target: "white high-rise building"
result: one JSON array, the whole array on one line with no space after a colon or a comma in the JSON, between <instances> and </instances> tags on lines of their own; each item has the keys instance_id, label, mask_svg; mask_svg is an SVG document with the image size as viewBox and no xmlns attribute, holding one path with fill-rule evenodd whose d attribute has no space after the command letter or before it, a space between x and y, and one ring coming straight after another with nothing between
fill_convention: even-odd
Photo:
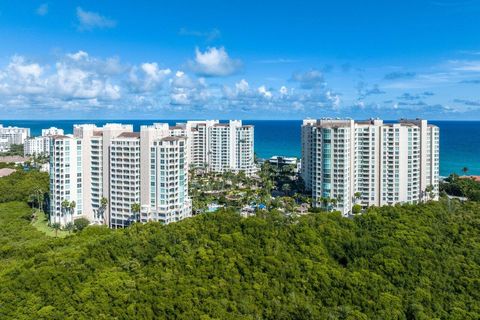
<instances>
[{"instance_id":1,"label":"white high-rise building","mask_svg":"<svg viewBox=\"0 0 480 320\"><path fill-rule=\"evenodd\" d=\"M166 224L178 221L191 216L191 201L188 195L188 165L186 160L187 148L186 137L182 136L170 136L154 140L150 148L149 190L144 190L149 192L149 203L143 202L141 220L142 222L153 221L159 221Z\"/></svg>"},{"instance_id":2,"label":"white high-rise building","mask_svg":"<svg viewBox=\"0 0 480 320\"><path fill-rule=\"evenodd\" d=\"M109 174L110 184L110 227L115 228L125 227L136 221L139 221L139 216L140 212L133 212L132 205L136 204L140 205L140 163L141 159L140 148L140 134L133 132L125 132L112 139L110 147L110 170Z\"/></svg>"},{"instance_id":3,"label":"white high-rise building","mask_svg":"<svg viewBox=\"0 0 480 320\"><path fill-rule=\"evenodd\" d=\"M154 221L159 221L166 224L184 219L191 216L191 201L188 195L188 181L187 140L185 126L181 125L170 127L167 124L157 123L150 126L142 126L140 130L141 148L141 153L143 157L141 163L141 222Z\"/></svg>"},{"instance_id":4,"label":"white high-rise building","mask_svg":"<svg viewBox=\"0 0 480 320\"><path fill-rule=\"evenodd\" d=\"M180 123L173 127L176 130L183 130L187 138L187 161L191 167L202 168L216 172L223 172L227 171L240 172L244 172L248 175L254 174L256 168L254 162L254 127L250 125L242 125L242 122L238 120L232 120L227 123L221 123L217 120L208 120L206 121L189 121L184 124Z\"/></svg>"},{"instance_id":5,"label":"white high-rise building","mask_svg":"<svg viewBox=\"0 0 480 320\"><path fill-rule=\"evenodd\" d=\"M83 170L82 153L82 141L70 135L66 136L61 135L51 136L50 145L50 223L58 223L63 226L69 223L73 223L75 219L83 216L83 189L82 174Z\"/></svg>"},{"instance_id":6,"label":"white high-rise building","mask_svg":"<svg viewBox=\"0 0 480 320\"><path fill-rule=\"evenodd\" d=\"M371 206L392 205L396 203L414 203L432 198L438 199L439 153L439 129L423 120L403 120L394 124L387 124L380 120L359 121L332 119L322 119L320 120L304 120L302 127L302 174L307 190L311 191L315 205L327 207L340 211L345 215L350 214L354 204L359 204L363 207Z\"/></svg>"},{"instance_id":7,"label":"white high-rise building","mask_svg":"<svg viewBox=\"0 0 480 320\"><path fill-rule=\"evenodd\" d=\"M50 140L50 136L38 136L40 137L35 137L26 139L24 145L24 154L25 156L34 155L45 155L49 153Z\"/></svg>"},{"instance_id":8,"label":"white high-rise building","mask_svg":"<svg viewBox=\"0 0 480 320\"><path fill-rule=\"evenodd\" d=\"M24 156L33 155L48 155L50 148L50 140L51 136L58 135L64 135L64 130L53 127L46 129L42 129L42 135L37 137L27 138L24 143Z\"/></svg>"},{"instance_id":9,"label":"white high-rise building","mask_svg":"<svg viewBox=\"0 0 480 320\"><path fill-rule=\"evenodd\" d=\"M10 146L13 144L19 145L24 144L25 140L30 136L30 128L11 127L13 126L4 127L0 123L0 152L10 151Z\"/></svg>"},{"instance_id":10,"label":"white high-rise building","mask_svg":"<svg viewBox=\"0 0 480 320\"><path fill-rule=\"evenodd\" d=\"M69 193L55 192L51 202L53 212L60 212L57 205L65 200L74 201L78 204L73 218L85 217L93 223L108 225L113 228L126 227L134 221L158 221L169 223L191 216L191 201L188 195L188 164L186 160L186 138L180 129L171 128L166 124L155 124L151 126L142 126L140 133L133 132L132 125L110 124L100 127L90 124L74 125L74 134L70 136L51 136L51 165L53 170L62 165L71 168L75 160L77 171L75 184L72 180L55 176L55 171L51 171L51 180L52 190L68 190ZM54 153L56 144L65 144L68 139L75 141L81 146L74 155L63 150L64 154ZM152 175L152 166L158 166L159 170ZM71 221L59 219L59 223L63 225ZM134 213L133 204L141 209ZM102 204L102 199L107 199L107 205ZM165 165L170 170L162 170ZM154 157L153 150L157 150ZM79 168L78 163L83 164Z\"/></svg>"}]
</instances>

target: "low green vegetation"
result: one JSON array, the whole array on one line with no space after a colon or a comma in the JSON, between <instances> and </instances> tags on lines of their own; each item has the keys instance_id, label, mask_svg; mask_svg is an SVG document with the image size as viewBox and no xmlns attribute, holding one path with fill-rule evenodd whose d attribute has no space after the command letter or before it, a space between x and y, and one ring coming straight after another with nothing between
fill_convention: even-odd
<instances>
[{"instance_id":1,"label":"low green vegetation","mask_svg":"<svg viewBox=\"0 0 480 320\"><path fill-rule=\"evenodd\" d=\"M165 226L158 223L136 224L124 230L110 230L103 227L89 227L73 236L62 238L47 237L30 224L31 209L23 203L15 202L0 204L0 314L3 319L139 319L143 318L212 319L478 319L480 315L480 204L473 202L444 201L425 204L375 208L353 219L345 219L334 213L312 214L295 218L272 212L264 212L252 218L243 218L229 210L203 215Z\"/></svg>"},{"instance_id":2,"label":"low green vegetation","mask_svg":"<svg viewBox=\"0 0 480 320\"><path fill-rule=\"evenodd\" d=\"M49 188L49 177L47 173L32 169L28 171L24 171L22 167L17 166L17 171L8 176L0 178L0 203L12 201L17 201L30 202L36 207L43 207L45 203L44 199L47 195Z\"/></svg>"},{"instance_id":3,"label":"low green vegetation","mask_svg":"<svg viewBox=\"0 0 480 320\"><path fill-rule=\"evenodd\" d=\"M31 220L32 226L41 232L48 236L53 237L63 237L67 236L70 232L62 230L56 230L50 226L48 220L48 216L41 210L33 210L32 217L31 215Z\"/></svg>"},{"instance_id":4,"label":"low green vegetation","mask_svg":"<svg viewBox=\"0 0 480 320\"><path fill-rule=\"evenodd\" d=\"M480 319L480 202L441 198L439 202L367 209L365 213L350 219L342 218L339 214L322 211L302 216L288 215L274 204L277 199L295 199L286 195L268 200L270 210L259 210L254 217L242 218L236 209L222 209L213 214L201 214L193 218L165 226L159 223L135 224L123 230L111 230L105 227L87 226L87 221L79 219L65 230L48 227L37 189L48 188L48 178L36 171L20 172L0 179L0 186L9 192L1 198L10 202L0 203L0 319ZM263 171L258 179L263 186L270 184L270 176ZM278 191L278 180L274 178L271 188Z\"/></svg>"},{"instance_id":5,"label":"low green vegetation","mask_svg":"<svg viewBox=\"0 0 480 320\"><path fill-rule=\"evenodd\" d=\"M440 184L440 190L442 193L450 195L450 196L465 197L473 201L480 201L480 183L469 177L461 177L455 174L451 174L444 182Z\"/></svg>"}]
</instances>

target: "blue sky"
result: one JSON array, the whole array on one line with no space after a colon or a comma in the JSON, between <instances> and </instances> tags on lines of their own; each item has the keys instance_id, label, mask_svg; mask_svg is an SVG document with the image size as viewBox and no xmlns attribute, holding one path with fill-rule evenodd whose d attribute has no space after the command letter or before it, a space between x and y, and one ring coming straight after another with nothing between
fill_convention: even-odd
<instances>
[{"instance_id":1,"label":"blue sky","mask_svg":"<svg viewBox=\"0 0 480 320\"><path fill-rule=\"evenodd\" d=\"M392 119L403 117L421 117L429 119L480 119L480 0L380 1L159 1L0 1L0 115L4 119L132 118L177 119L199 118L296 119L327 116L360 118L377 117Z\"/></svg>"}]
</instances>

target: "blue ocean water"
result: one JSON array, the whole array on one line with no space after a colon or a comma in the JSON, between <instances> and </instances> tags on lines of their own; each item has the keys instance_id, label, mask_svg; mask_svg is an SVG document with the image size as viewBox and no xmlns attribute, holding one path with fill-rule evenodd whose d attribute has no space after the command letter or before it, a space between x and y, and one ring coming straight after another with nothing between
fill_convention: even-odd
<instances>
[{"instance_id":1,"label":"blue ocean water","mask_svg":"<svg viewBox=\"0 0 480 320\"><path fill-rule=\"evenodd\" d=\"M469 167L469 174L480 175L480 121L430 121L440 127L440 173L443 177L454 172L460 174L463 167ZM268 158L274 155L291 156L300 157L301 151L300 132L301 120L272 121L264 120L244 120L245 124L255 125L255 151L260 158ZM64 129L66 133L71 133L74 124L91 123L102 125L108 122L126 123L133 124L135 130L139 130L140 125L151 124L155 122L166 122L173 124L183 120L83 120L8 120L0 121L4 126L13 125L31 128L31 135L40 135L41 129L53 126Z\"/></svg>"}]
</instances>

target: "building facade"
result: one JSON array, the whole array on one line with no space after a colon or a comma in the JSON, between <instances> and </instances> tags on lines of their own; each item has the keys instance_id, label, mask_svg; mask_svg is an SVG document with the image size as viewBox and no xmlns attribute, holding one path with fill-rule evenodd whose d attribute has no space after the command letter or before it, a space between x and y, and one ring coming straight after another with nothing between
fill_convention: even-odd
<instances>
[{"instance_id":1,"label":"building facade","mask_svg":"<svg viewBox=\"0 0 480 320\"><path fill-rule=\"evenodd\" d=\"M150 150L149 191L149 203L145 203L142 207L141 218L141 222L154 221L159 221L166 224L179 221L183 219L191 216L191 201L188 195L188 164L186 160L187 140L185 136L170 136L155 140L151 146Z\"/></svg>"},{"instance_id":2,"label":"building facade","mask_svg":"<svg viewBox=\"0 0 480 320\"><path fill-rule=\"evenodd\" d=\"M82 154L82 141L72 136L55 135L51 137L50 144L50 223L57 223L64 226L83 216L84 212L83 203L83 192L84 186L82 178L83 167Z\"/></svg>"},{"instance_id":3,"label":"building facade","mask_svg":"<svg viewBox=\"0 0 480 320\"><path fill-rule=\"evenodd\" d=\"M169 223L191 216L191 201L188 195L188 164L186 160L186 137L166 124L156 124L142 127L140 132L133 132L133 125L110 124L100 127L90 124L74 125L74 134L66 136L51 136L50 145L52 198L51 203L51 223L59 223L63 226L75 219L83 217L96 224L105 224L113 228L123 228L137 221L157 221ZM75 201L76 207L72 215L62 219L64 212L61 203ZM150 167L158 164L160 170L152 175ZM154 163L152 164L152 148L158 149ZM73 152L71 151L74 144L80 146ZM153 186L158 186L158 192L152 192ZM68 177L63 173L68 167ZM168 170L163 170L163 166L168 166Z\"/></svg>"},{"instance_id":4,"label":"building facade","mask_svg":"<svg viewBox=\"0 0 480 320\"><path fill-rule=\"evenodd\" d=\"M227 123L221 123L217 120L207 120L205 121L189 121L186 123L180 123L173 127L177 130L182 130L187 138L187 161L192 168L200 168L215 172L223 172L228 171L237 172L243 172L248 175L252 174L257 170L254 161L254 127L250 125L243 125L241 121L237 120L232 120Z\"/></svg>"},{"instance_id":5,"label":"building facade","mask_svg":"<svg viewBox=\"0 0 480 320\"><path fill-rule=\"evenodd\" d=\"M50 150L50 142L51 136L60 135L64 135L64 130L53 127L46 129L42 129L42 135L37 137L27 138L24 143L24 156L35 155L48 155Z\"/></svg>"},{"instance_id":6,"label":"building facade","mask_svg":"<svg viewBox=\"0 0 480 320\"><path fill-rule=\"evenodd\" d=\"M30 128L11 127L13 126L4 127L0 123L0 152L5 152L10 150L10 146L14 144L19 145L24 144L26 139L30 136Z\"/></svg>"},{"instance_id":7,"label":"building facade","mask_svg":"<svg viewBox=\"0 0 480 320\"><path fill-rule=\"evenodd\" d=\"M318 120L304 120L302 127L302 159L301 174L307 188L311 193L315 205L340 211L345 215L351 214L353 205L358 204L364 207L372 206L391 205L398 203L413 203L438 198L439 154L439 129L423 120L402 120L398 123L384 123L380 120L357 121L334 119L322 119Z\"/></svg>"}]
</instances>

